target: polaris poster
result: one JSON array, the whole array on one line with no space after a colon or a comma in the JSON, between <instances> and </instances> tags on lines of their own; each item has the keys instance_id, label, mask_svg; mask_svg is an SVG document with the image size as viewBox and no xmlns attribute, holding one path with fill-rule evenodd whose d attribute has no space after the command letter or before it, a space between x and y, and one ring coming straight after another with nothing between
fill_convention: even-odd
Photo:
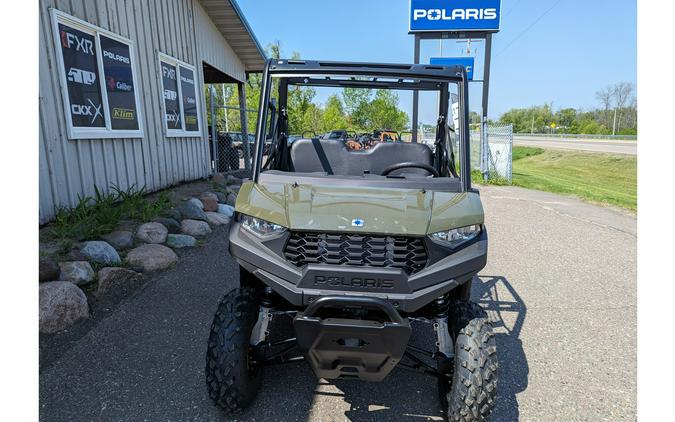
<instances>
[{"instance_id":1,"label":"polaris poster","mask_svg":"<svg viewBox=\"0 0 675 422\"><path fill-rule=\"evenodd\" d=\"M102 59L108 103L109 113L111 120L111 129L116 130L137 130L139 126L137 113L131 64L130 49L128 45L102 35L100 40Z\"/></svg>"},{"instance_id":2,"label":"polaris poster","mask_svg":"<svg viewBox=\"0 0 675 422\"><path fill-rule=\"evenodd\" d=\"M438 32L461 31L476 31L495 32L499 31L501 12L501 0L410 0L410 23L409 28L410 32Z\"/></svg>"}]
</instances>

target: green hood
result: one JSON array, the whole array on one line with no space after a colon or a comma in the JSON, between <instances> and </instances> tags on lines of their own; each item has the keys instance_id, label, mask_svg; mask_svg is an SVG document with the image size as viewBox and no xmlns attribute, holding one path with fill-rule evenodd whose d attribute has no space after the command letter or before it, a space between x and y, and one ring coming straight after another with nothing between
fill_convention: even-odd
<instances>
[{"instance_id":1,"label":"green hood","mask_svg":"<svg viewBox=\"0 0 675 422\"><path fill-rule=\"evenodd\" d=\"M322 185L306 185L274 184L256 185L251 182L242 184L236 203L236 211L258 217L295 230L379 233L407 235L420 235L483 222L483 211L477 193L434 192L417 189L376 188L368 187L341 187ZM360 227L353 224L353 220L361 220L364 224Z\"/></svg>"}]
</instances>

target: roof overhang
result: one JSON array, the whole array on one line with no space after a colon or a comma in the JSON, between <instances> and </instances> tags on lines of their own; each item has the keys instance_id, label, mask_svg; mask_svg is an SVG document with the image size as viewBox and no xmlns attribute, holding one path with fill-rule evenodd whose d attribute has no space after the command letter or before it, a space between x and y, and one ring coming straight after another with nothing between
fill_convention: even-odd
<instances>
[{"instance_id":1,"label":"roof overhang","mask_svg":"<svg viewBox=\"0 0 675 422\"><path fill-rule=\"evenodd\" d=\"M246 73L251 73L262 72L265 66L267 58L264 51L235 0L199 0L207 14L244 65Z\"/></svg>"}]
</instances>

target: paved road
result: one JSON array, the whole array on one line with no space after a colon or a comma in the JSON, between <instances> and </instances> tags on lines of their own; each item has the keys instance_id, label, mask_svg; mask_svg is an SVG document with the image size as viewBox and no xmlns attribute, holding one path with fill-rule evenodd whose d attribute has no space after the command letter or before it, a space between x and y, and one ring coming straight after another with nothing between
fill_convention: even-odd
<instances>
[{"instance_id":1,"label":"paved road","mask_svg":"<svg viewBox=\"0 0 675 422\"><path fill-rule=\"evenodd\" d=\"M538 137L530 137L519 135L514 135L514 145L529 146L551 149L575 150L616 154L637 155L637 141L617 140L574 139L572 138L567 139Z\"/></svg>"},{"instance_id":2,"label":"paved road","mask_svg":"<svg viewBox=\"0 0 675 422\"><path fill-rule=\"evenodd\" d=\"M482 189L491 241L488 265L474 284L473 297L481 302L497 325L500 368L499 395L493 421L615 420L636 420L636 223L634 217L564 197L511 187L486 187ZM40 418L44 421L138 420L219 421L226 420L207 398L203 381L204 349L212 314L221 295L235 284L237 268L227 256L225 234L223 229L215 232L207 245L185 253L178 267L161 273L40 372ZM384 384L316 380L304 362L270 368L254 406L236 421L410 421L441 420L435 382L429 378L395 369ZM423 345L431 340L431 330L417 330L413 342Z\"/></svg>"}]
</instances>

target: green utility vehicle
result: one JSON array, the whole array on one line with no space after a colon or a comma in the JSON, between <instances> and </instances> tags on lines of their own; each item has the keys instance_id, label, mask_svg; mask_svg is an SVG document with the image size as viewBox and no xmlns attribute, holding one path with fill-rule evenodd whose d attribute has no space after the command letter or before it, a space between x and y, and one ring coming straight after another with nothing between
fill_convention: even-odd
<instances>
[{"instance_id":1,"label":"green utility vehicle","mask_svg":"<svg viewBox=\"0 0 675 422\"><path fill-rule=\"evenodd\" d=\"M497 381L497 356L493 330L484 309L469 300L472 278L486 265L487 235L479 192L471 186L466 72L463 67L286 60L271 60L264 70L251 179L241 185L229 234L229 250L240 266L240 286L225 295L217 308L208 342L205 372L209 395L225 412L238 412L250 405L260 387L265 365L306 360L318 378L349 378L387 383L387 375L395 368L431 375L439 381L443 408L450 421L486 421L494 405ZM289 87L385 89L425 94L430 91L434 109L440 97L435 148L416 142L381 142L369 149L351 150L339 139L302 138L288 144ZM459 97L459 128L449 127L449 99L451 91ZM428 330L426 346L409 342L412 329ZM263 156L265 139L273 140L269 155ZM452 147L459 138L457 159Z\"/></svg>"}]
</instances>

